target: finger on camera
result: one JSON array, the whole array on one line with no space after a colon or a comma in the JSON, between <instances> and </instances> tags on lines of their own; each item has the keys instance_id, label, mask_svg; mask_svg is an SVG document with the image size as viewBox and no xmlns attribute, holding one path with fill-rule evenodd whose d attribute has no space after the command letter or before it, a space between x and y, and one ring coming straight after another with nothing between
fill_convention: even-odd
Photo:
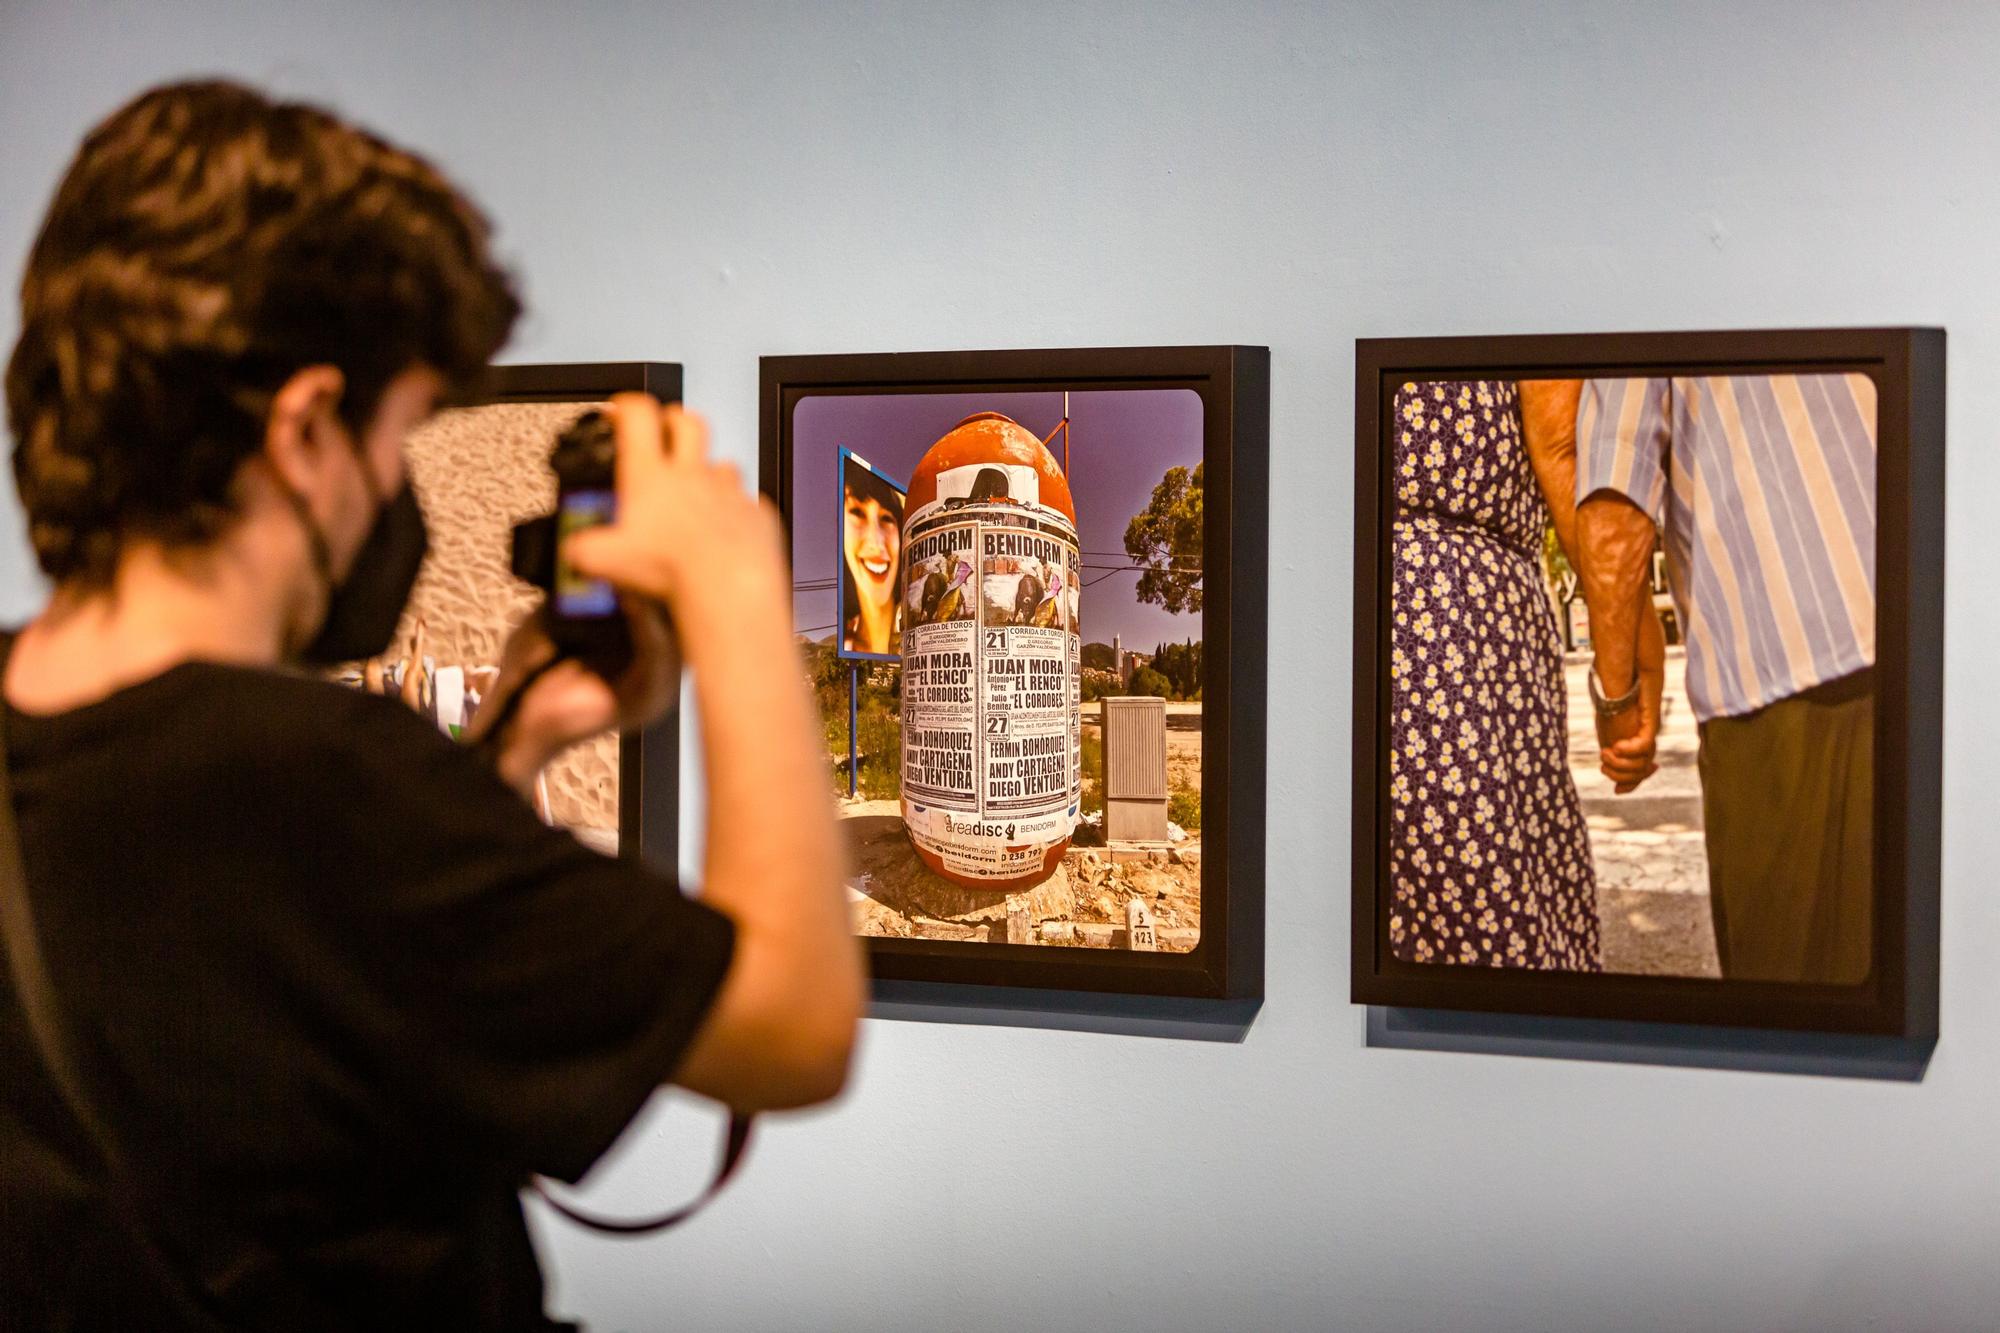
<instances>
[{"instance_id":1,"label":"finger on camera","mask_svg":"<svg viewBox=\"0 0 2000 1333\"><path fill-rule=\"evenodd\" d=\"M628 582L624 577L631 563L629 545L623 534L613 527L598 527L573 534L563 540L562 556L577 573L589 578L604 579L622 587Z\"/></svg>"},{"instance_id":2,"label":"finger on camera","mask_svg":"<svg viewBox=\"0 0 2000 1333\"><path fill-rule=\"evenodd\" d=\"M663 602L669 599L674 590L674 580L668 563L656 552L616 528L600 528L572 536L564 548L565 557L573 568L583 576L608 582L620 591Z\"/></svg>"},{"instance_id":3,"label":"finger on camera","mask_svg":"<svg viewBox=\"0 0 2000 1333\"><path fill-rule=\"evenodd\" d=\"M613 396L610 404L614 427L615 455L615 484L622 494L665 470L668 462L663 444L659 402L649 394L638 392L623 392Z\"/></svg>"},{"instance_id":4,"label":"finger on camera","mask_svg":"<svg viewBox=\"0 0 2000 1333\"><path fill-rule=\"evenodd\" d=\"M707 423L702 416L676 403L667 405L661 410L660 419L665 451L676 463L690 464L707 458L709 442Z\"/></svg>"}]
</instances>

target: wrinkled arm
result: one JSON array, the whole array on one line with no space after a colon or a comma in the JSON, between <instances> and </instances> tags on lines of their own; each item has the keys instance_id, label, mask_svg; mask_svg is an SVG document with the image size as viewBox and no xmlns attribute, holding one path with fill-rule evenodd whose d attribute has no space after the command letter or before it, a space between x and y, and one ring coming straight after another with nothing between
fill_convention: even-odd
<instances>
[{"instance_id":1,"label":"wrinkled arm","mask_svg":"<svg viewBox=\"0 0 2000 1333\"><path fill-rule=\"evenodd\" d=\"M1518 386L1525 446L1561 548L1573 568L1577 567L1576 426L1582 380L1521 381Z\"/></svg>"},{"instance_id":2,"label":"wrinkled arm","mask_svg":"<svg viewBox=\"0 0 2000 1333\"><path fill-rule=\"evenodd\" d=\"M1596 666L1601 687L1614 697L1630 688L1636 673L1641 617L1653 617L1650 570L1656 532L1652 519L1632 501L1614 491L1600 490L1587 497L1576 509L1578 556L1576 563L1590 618Z\"/></svg>"}]
</instances>

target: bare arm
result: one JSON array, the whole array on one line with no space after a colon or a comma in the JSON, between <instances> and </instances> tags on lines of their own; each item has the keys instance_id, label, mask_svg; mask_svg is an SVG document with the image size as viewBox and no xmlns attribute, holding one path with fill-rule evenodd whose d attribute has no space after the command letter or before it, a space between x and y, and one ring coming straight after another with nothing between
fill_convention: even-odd
<instances>
[{"instance_id":1,"label":"bare arm","mask_svg":"<svg viewBox=\"0 0 2000 1333\"><path fill-rule=\"evenodd\" d=\"M1635 789L1656 771L1655 756L1664 681L1664 637L1651 597L1650 567L1656 529L1644 511L1613 491L1597 491L1577 505L1577 421L1583 381L1524 381L1519 384L1524 441L1561 547L1578 575L1588 614L1599 682L1611 696L1623 695L1637 676L1644 686L1638 706L1613 718L1597 718L1601 767L1621 794Z\"/></svg>"},{"instance_id":2,"label":"bare arm","mask_svg":"<svg viewBox=\"0 0 2000 1333\"><path fill-rule=\"evenodd\" d=\"M1650 517L1621 494L1597 490L1579 506L1575 499L1577 464L1576 424L1583 380L1545 380L1519 382L1524 442L1561 548L1577 572L1590 617L1600 683L1613 695L1629 688L1638 663L1640 635L1659 629L1650 594L1650 568L1656 530Z\"/></svg>"},{"instance_id":3,"label":"bare arm","mask_svg":"<svg viewBox=\"0 0 2000 1333\"><path fill-rule=\"evenodd\" d=\"M844 1082L858 1020L866 1000L861 948L853 933L843 885L844 857L834 819L819 731L787 617L766 616L747 624L738 600L727 605L710 602L687 618L683 631L700 721L707 786L706 860L702 900L732 916L737 926L736 957L713 1010L676 1076L676 1082L746 1109L804 1104L834 1096ZM776 539L776 518L765 510L751 514ZM766 592L789 608L789 582Z\"/></svg>"},{"instance_id":4,"label":"bare arm","mask_svg":"<svg viewBox=\"0 0 2000 1333\"><path fill-rule=\"evenodd\" d=\"M1524 443L1561 549L1573 568L1577 568L1576 425L1582 380L1521 381L1518 386L1523 425Z\"/></svg>"},{"instance_id":5,"label":"bare arm","mask_svg":"<svg viewBox=\"0 0 2000 1333\"><path fill-rule=\"evenodd\" d=\"M1596 671L1603 690L1613 697L1624 695L1636 680L1640 687L1637 704L1613 716L1596 718L1601 770L1619 795L1633 791L1657 771L1656 757L1665 680L1665 646L1663 630L1651 597L1650 567L1655 537L1654 525L1645 512L1619 494L1603 490L1590 495L1579 508L1578 526L1582 584L1590 617Z\"/></svg>"},{"instance_id":6,"label":"bare arm","mask_svg":"<svg viewBox=\"0 0 2000 1333\"><path fill-rule=\"evenodd\" d=\"M1657 621L1652 608L1650 570L1656 533L1652 519L1629 499L1612 491L1597 491L1577 507L1578 572L1590 619L1596 668L1602 689L1615 697L1630 688L1637 670L1641 616Z\"/></svg>"},{"instance_id":7,"label":"bare arm","mask_svg":"<svg viewBox=\"0 0 2000 1333\"><path fill-rule=\"evenodd\" d=\"M790 629L790 582L775 511L746 493L734 467L706 460L706 431L697 418L637 394L614 400L618 431L619 522L571 538L566 551L578 571L670 605L693 678L709 804L702 900L729 915L736 925L736 952L720 991L673 1081L747 1111L803 1105L833 1097L843 1086L865 997L863 955L848 918L841 849L813 709Z\"/></svg>"}]
</instances>

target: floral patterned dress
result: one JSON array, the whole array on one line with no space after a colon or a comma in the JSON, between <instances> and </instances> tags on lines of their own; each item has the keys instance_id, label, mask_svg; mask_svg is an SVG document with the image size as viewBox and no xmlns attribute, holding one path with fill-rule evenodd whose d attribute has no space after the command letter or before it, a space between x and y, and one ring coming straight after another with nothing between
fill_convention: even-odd
<instances>
[{"instance_id":1,"label":"floral patterned dress","mask_svg":"<svg viewBox=\"0 0 2000 1333\"><path fill-rule=\"evenodd\" d=\"M1547 516L1523 441L1516 385L1503 381L1405 383L1395 397L1391 699L1390 938L1394 956L1407 961L1601 971L1597 892L1588 836L1567 758L1567 699L1556 622L1540 565Z\"/></svg>"}]
</instances>

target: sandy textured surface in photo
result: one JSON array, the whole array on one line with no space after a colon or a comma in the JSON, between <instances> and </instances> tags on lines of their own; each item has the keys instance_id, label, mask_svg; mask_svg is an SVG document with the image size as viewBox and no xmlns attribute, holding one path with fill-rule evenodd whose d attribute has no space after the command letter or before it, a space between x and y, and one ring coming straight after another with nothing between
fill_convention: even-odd
<instances>
[{"instance_id":1,"label":"sandy textured surface in photo","mask_svg":"<svg viewBox=\"0 0 2000 1333\"><path fill-rule=\"evenodd\" d=\"M1024 912L1029 944L1106 948L1129 948L1126 916L1130 900L1142 902L1154 921L1161 951L1190 952L1199 941L1201 852L1198 836L1170 846L1125 850L1071 846L1052 876L1025 890L972 889L947 881L924 865L910 845L898 800L842 800L838 806L856 874L847 887L854 930L864 936L1008 944L1009 912Z\"/></svg>"},{"instance_id":2,"label":"sandy textured surface in photo","mask_svg":"<svg viewBox=\"0 0 2000 1333\"><path fill-rule=\"evenodd\" d=\"M552 510L557 489L547 461L555 436L593 403L496 404L444 412L409 437L406 456L429 529L430 550L390 657L406 654L418 619L425 623L427 653L439 667L497 665L508 631L539 604L540 594L514 578L510 568L512 527L518 520ZM553 817L564 826L616 832L618 822L619 740L612 732L569 750L545 772Z\"/></svg>"}]
</instances>

